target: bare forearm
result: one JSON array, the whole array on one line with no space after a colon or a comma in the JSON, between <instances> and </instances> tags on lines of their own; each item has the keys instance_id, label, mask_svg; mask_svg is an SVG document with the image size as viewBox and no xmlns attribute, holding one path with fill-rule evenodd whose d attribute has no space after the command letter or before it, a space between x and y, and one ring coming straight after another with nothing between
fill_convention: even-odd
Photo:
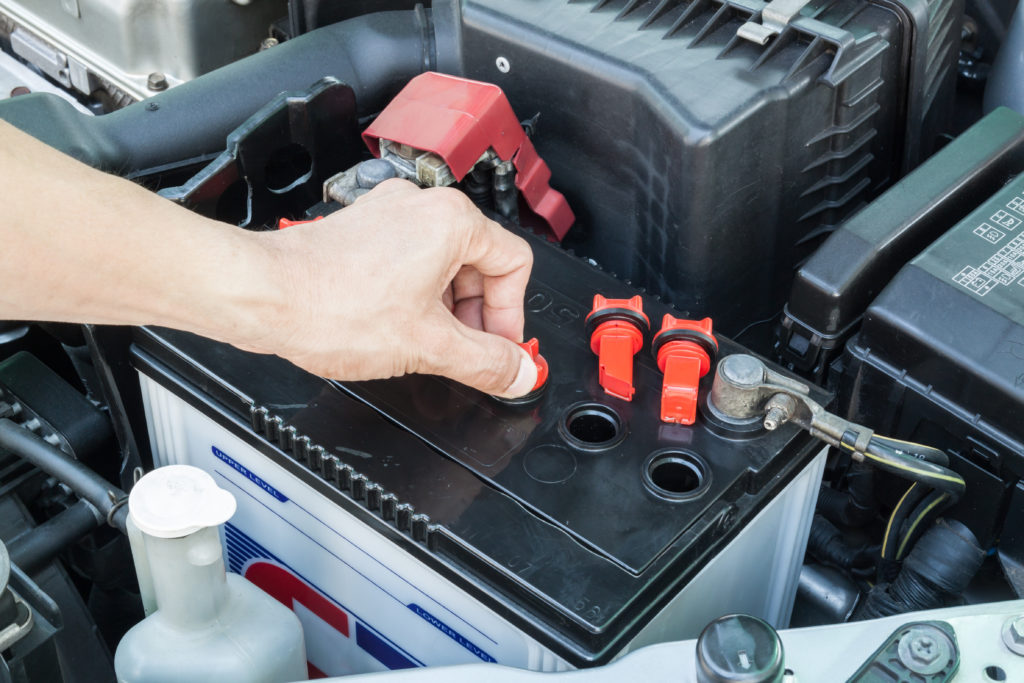
<instances>
[{"instance_id":1,"label":"bare forearm","mask_svg":"<svg viewBox=\"0 0 1024 683\"><path fill-rule=\"evenodd\" d=\"M200 217L129 182L90 169L0 122L0 181L5 215L0 221L0 319L161 325L190 331L254 351L278 354L317 374L343 379L369 379L415 372L441 374L494 394L519 396L529 391L538 376L532 359L516 345L523 333L523 297L532 259L528 245L482 215L464 195L452 189L420 191L406 181L388 181L351 206L318 223L272 233L254 233Z\"/></svg>"},{"instance_id":2,"label":"bare forearm","mask_svg":"<svg viewBox=\"0 0 1024 683\"><path fill-rule=\"evenodd\" d=\"M0 318L127 324L159 324L183 329L234 342L255 330L258 304L267 302L269 267L267 256L248 232L200 217L140 187L89 168L0 122L0 174L4 211L0 226L3 249L0 256Z\"/></svg>"}]
</instances>

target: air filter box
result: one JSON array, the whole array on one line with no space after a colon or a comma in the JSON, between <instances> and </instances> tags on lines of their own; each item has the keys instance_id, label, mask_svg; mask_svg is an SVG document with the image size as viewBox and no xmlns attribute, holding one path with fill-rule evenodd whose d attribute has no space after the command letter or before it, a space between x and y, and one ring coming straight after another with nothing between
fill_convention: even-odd
<instances>
[{"instance_id":1,"label":"air filter box","mask_svg":"<svg viewBox=\"0 0 1024 683\"><path fill-rule=\"evenodd\" d=\"M662 379L647 342L635 359L635 395L629 403L603 393L584 324L595 293L629 299L636 291L554 246L534 239L535 265L526 300L528 337L537 337L551 372L539 401L513 406L437 377L412 376L386 381L338 384L308 374L277 357L250 354L187 334L159 329L139 330L132 354L141 379L156 464L186 463L204 468L237 497L239 510L224 532L228 565L294 608L304 623L311 670L330 674L483 660L545 671L598 664L646 643L695 637L710 619L742 611L781 626L787 623L824 461L820 445L792 424L768 433L758 426L732 432L702 410L693 426L663 424L658 417ZM643 305L656 328L670 307L648 298ZM719 337L719 356L744 351L739 345ZM702 379L700 396L710 387L713 371Z\"/></svg>"},{"instance_id":2,"label":"air filter box","mask_svg":"<svg viewBox=\"0 0 1024 683\"><path fill-rule=\"evenodd\" d=\"M533 139L578 218L568 243L621 277L669 299L684 312L713 311L719 328L728 334L780 312L795 267L831 229L930 153L951 109L963 0L812 0L763 46L736 35L747 22L759 23L768 4L759 0L466 0L457 3L437 0L432 7L440 41L449 29L458 36L458 55L439 54L438 69L500 85L523 120L540 113Z\"/></svg>"}]
</instances>

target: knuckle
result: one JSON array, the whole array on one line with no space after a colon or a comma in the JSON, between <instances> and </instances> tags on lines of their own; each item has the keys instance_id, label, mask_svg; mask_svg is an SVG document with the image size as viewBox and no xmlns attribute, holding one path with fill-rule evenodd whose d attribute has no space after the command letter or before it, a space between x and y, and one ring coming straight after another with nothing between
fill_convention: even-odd
<instances>
[{"instance_id":1,"label":"knuckle","mask_svg":"<svg viewBox=\"0 0 1024 683\"><path fill-rule=\"evenodd\" d=\"M461 212L473 207L472 203L464 193L453 187L438 187L434 188L429 188L425 193L440 206L451 211Z\"/></svg>"},{"instance_id":2,"label":"knuckle","mask_svg":"<svg viewBox=\"0 0 1024 683\"><path fill-rule=\"evenodd\" d=\"M517 365L505 362L500 364L492 363L480 369L478 376L478 381L480 386L489 387L491 391L495 393L504 391L510 387L516 379Z\"/></svg>"}]
</instances>

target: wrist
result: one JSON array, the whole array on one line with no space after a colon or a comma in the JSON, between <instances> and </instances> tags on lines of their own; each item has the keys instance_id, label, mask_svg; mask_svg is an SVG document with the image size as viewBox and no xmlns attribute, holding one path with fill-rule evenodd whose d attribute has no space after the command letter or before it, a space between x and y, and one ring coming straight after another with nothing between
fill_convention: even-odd
<instances>
[{"instance_id":1,"label":"wrist","mask_svg":"<svg viewBox=\"0 0 1024 683\"><path fill-rule=\"evenodd\" d=\"M266 233L254 232L210 221L206 228L210 241L203 249L208 253L195 259L192 266L201 272L195 273L190 319L178 327L248 350L266 352L271 346L268 341L284 322L284 314L288 311L286 289L283 279L282 259Z\"/></svg>"}]
</instances>

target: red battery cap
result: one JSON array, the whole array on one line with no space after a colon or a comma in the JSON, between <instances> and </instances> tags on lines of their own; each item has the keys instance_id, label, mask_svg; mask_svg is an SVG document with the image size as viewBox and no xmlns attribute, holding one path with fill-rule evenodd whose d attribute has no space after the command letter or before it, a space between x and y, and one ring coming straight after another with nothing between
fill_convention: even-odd
<instances>
[{"instance_id":1,"label":"red battery cap","mask_svg":"<svg viewBox=\"0 0 1024 683\"><path fill-rule=\"evenodd\" d=\"M549 365L545 358L539 354L539 342L537 338L533 338L528 341L518 344L522 348L528 353L536 365L537 373L537 380L530 393L536 392L546 383L549 373Z\"/></svg>"},{"instance_id":2,"label":"red battery cap","mask_svg":"<svg viewBox=\"0 0 1024 683\"><path fill-rule=\"evenodd\" d=\"M283 229L297 225L315 222L321 220L323 216L318 216L309 220L292 220L285 218L279 219L277 229Z\"/></svg>"},{"instance_id":3,"label":"red battery cap","mask_svg":"<svg viewBox=\"0 0 1024 683\"><path fill-rule=\"evenodd\" d=\"M650 328L649 320L642 310L642 300L639 295L629 299L608 299L600 295L595 295L592 311L586 318L586 330L590 337L591 350L599 356L599 381L606 393L629 402L636 391L633 385L633 356L643 347L644 337Z\"/></svg>"},{"instance_id":4,"label":"red battery cap","mask_svg":"<svg viewBox=\"0 0 1024 683\"><path fill-rule=\"evenodd\" d=\"M712 319L692 320L678 319L666 313L663 319L662 326L652 342L652 351L659 368L664 374L661 402L661 421L689 425L695 422L697 413L699 380L708 373L717 354L718 346L712 331Z\"/></svg>"}]
</instances>

